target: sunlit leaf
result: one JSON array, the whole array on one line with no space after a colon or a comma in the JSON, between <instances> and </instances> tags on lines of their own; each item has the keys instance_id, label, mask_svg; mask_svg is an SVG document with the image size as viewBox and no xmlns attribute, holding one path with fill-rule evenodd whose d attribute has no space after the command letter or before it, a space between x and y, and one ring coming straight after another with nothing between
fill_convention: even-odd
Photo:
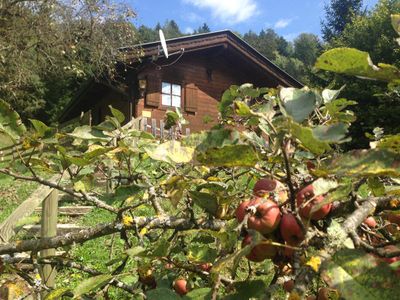
<instances>
[{"instance_id":1,"label":"sunlit leaf","mask_svg":"<svg viewBox=\"0 0 400 300\"><path fill-rule=\"evenodd\" d=\"M146 249L140 246L138 246L125 250L126 253L131 257L143 256L144 252L145 254Z\"/></svg>"},{"instance_id":2,"label":"sunlit leaf","mask_svg":"<svg viewBox=\"0 0 400 300\"><path fill-rule=\"evenodd\" d=\"M308 127L304 127L299 124L292 122L291 122L289 126L290 126L290 131L294 137L298 139L301 143L302 146L310 151L315 154L320 155L326 152L331 150L331 148L327 142L321 141L316 138L313 134L313 133L312 129Z\"/></svg>"},{"instance_id":3,"label":"sunlit leaf","mask_svg":"<svg viewBox=\"0 0 400 300\"><path fill-rule=\"evenodd\" d=\"M32 124L35 130L39 137L43 137L47 134L46 133L54 131L52 129L42 122L38 120L33 119L29 119L29 120Z\"/></svg>"},{"instance_id":4,"label":"sunlit leaf","mask_svg":"<svg viewBox=\"0 0 400 300\"><path fill-rule=\"evenodd\" d=\"M212 148L203 153L198 153L196 157L197 161L205 165L212 166L223 166L227 167L244 166L254 166L259 160L258 155L253 146L249 145L240 144L236 145L229 145L219 148Z\"/></svg>"},{"instance_id":5,"label":"sunlit leaf","mask_svg":"<svg viewBox=\"0 0 400 300\"><path fill-rule=\"evenodd\" d=\"M319 171L321 171L320 175L327 174L335 174L339 176L378 176L382 175L395 176L395 177L400 176L400 158L398 154L384 150L372 149L374 150L354 150L339 156L325 163L324 164Z\"/></svg>"},{"instance_id":6,"label":"sunlit leaf","mask_svg":"<svg viewBox=\"0 0 400 300\"><path fill-rule=\"evenodd\" d=\"M203 192L191 191L189 193L195 204L202 208L209 213L213 215L215 215L217 211L218 207L218 203L217 198L214 194L204 193Z\"/></svg>"},{"instance_id":7,"label":"sunlit leaf","mask_svg":"<svg viewBox=\"0 0 400 300\"><path fill-rule=\"evenodd\" d=\"M147 153L152 159L157 160L163 161L171 163L187 163L191 161L193 157L194 149L189 147L182 146L180 142L176 141L169 141L154 147L146 147L145 149Z\"/></svg>"},{"instance_id":8,"label":"sunlit leaf","mask_svg":"<svg viewBox=\"0 0 400 300\"><path fill-rule=\"evenodd\" d=\"M338 124L326 125L322 125L315 127L312 131L314 137L321 141L324 141L330 143L339 142L345 138L348 132L348 125L341 123L336 123Z\"/></svg>"},{"instance_id":9,"label":"sunlit leaf","mask_svg":"<svg viewBox=\"0 0 400 300\"><path fill-rule=\"evenodd\" d=\"M199 289L195 289L186 294L183 298L185 300L199 300L197 299L207 300L211 299L212 291L212 289L210 288L197 288Z\"/></svg>"},{"instance_id":10,"label":"sunlit leaf","mask_svg":"<svg viewBox=\"0 0 400 300\"><path fill-rule=\"evenodd\" d=\"M335 48L324 53L317 59L316 68L343 74L384 81L388 82L396 80L400 80L400 70L394 66L386 64L378 64L378 66L374 65L368 53L352 48Z\"/></svg>"},{"instance_id":11,"label":"sunlit leaf","mask_svg":"<svg viewBox=\"0 0 400 300\"><path fill-rule=\"evenodd\" d=\"M234 282L234 286L237 292L235 294L231 294L224 298L226 300L231 300L254 299L262 299L265 294L266 289L267 287L267 283L262 280L248 280L244 281Z\"/></svg>"},{"instance_id":12,"label":"sunlit leaf","mask_svg":"<svg viewBox=\"0 0 400 300\"><path fill-rule=\"evenodd\" d=\"M101 141L107 141L111 139L107 136L101 131L97 129L91 127L87 125L84 126L76 127L72 133L68 134L69 136L80 139L84 140Z\"/></svg>"},{"instance_id":13,"label":"sunlit leaf","mask_svg":"<svg viewBox=\"0 0 400 300\"><path fill-rule=\"evenodd\" d=\"M125 117L123 113L117 109L112 107L110 104L109 107L113 116L117 119L119 123L123 123L125 119Z\"/></svg>"},{"instance_id":14,"label":"sunlit leaf","mask_svg":"<svg viewBox=\"0 0 400 300\"><path fill-rule=\"evenodd\" d=\"M78 299L83 295L90 292L95 291L106 285L112 278L112 276L107 274L101 274L103 275L94 276L84 280L73 290L74 298L74 299Z\"/></svg>"},{"instance_id":15,"label":"sunlit leaf","mask_svg":"<svg viewBox=\"0 0 400 300\"><path fill-rule=\"evenodd\" d=\"M339 290L341 296L345 299L363 300L388 299L397 299L400 286L400 282L388 264L382 262L377 258L360 250L350 249L344 249L339 251L333 256L332 260L327 263L323 276L324 280L332 287Z\"/></svg>"},{"instance_id":16,"label":"sunlit leaf","mask_svg":"<svg viewBox=\"0 0 400 300\"><path fill-rule=\"evenodd\" d=\"M300 123L307 119L316 107L317 103L317 95L312 91L306 88L301 89L293 88L282 88L280 91L280 98L287 114L291 116L296 122Z\"/></svg>"},{"instance_id":17,"label":"sunlit leaf","mask_svg":"<svg viewBox=\"0 0 400 300\"><path fill-rule=\"evenodd\" d=\"M314 193L316 196L325 194L339 186L336 180L332 180L323 178L318 178L317 180L312 183L312 185L314 189Z\"/></svg>"},{"instance_id":18,"label":"sunlit leaf","mask_svg":"<svg viewBox=\"0 0 400 300\"><path fill-rule=\"evenodd\" d=\"M20 117L18 113L12 109L10 105L4 101L5 100L0 99L0 147L8 146L14 144L19 138L22 134L26 132L26 127L22 122Z\"/></svg>"},{"instance_id":19,"label":"sunlit leaf","mask_svg":"<svg viewBox=\"0 0 400 300\"><path fill-rule=\"evenodd\" d=\"M149 290L146 292L146 299L151 300L178 300L182 299L180 296L170 289L166 288L159 288L155 289Z\"/></svg>"},{"instance_id":20,"label":"sunlit leaf","mask_svg":"<svg viewBox=\"0 0 400 300\"><path fill-rule=\"evenodd\" d=\"M378 141L376 144L376 148L383 149L387 149L393 152L400 154L400 135L395 135L391 136L386 136Z\"/></svg>"},{"instance_id":21,"label":"sunlit leaf","mask_svg":"<svg viewBox=\"0 0 400 300\"><path fill-rule=\"evenodd\" d=\"M59 288L52 291L47 294L44 298L44 300L58 300L63 298L61 297L70 291L70 289L68 288L63 287L65 288Z\"/></svg>"},{"instance_id":22,"label":"sunlit leaf","mask_svg":"<svg viewBox=\"0 0 400 300\"><path fill-rule=\"evenodd\" d=\"M336 90L324 89L321 94L324 102L325 104L333 101L336 100L339 95L344 88L346 86L344 86L338 90Z\"/></svg>"},{"instance_id":23,"label":"sunlit leaf","mask_svg":"<svg viewBox=\"0 0 400 300\"><path fill-rule=\"evenodd\" d=\"M400 14L393 14L395 15L391 15L391 17L392 25L395 31L400 35Z\"/></svg>"}]
</instances>

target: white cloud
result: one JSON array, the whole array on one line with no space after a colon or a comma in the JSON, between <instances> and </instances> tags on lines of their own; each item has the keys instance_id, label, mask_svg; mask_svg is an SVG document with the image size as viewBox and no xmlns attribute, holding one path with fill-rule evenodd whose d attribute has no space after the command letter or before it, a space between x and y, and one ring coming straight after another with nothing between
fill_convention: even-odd
<instances>
[{"instance_id":1,"label":"white cloud","mask_svg":"<svg viewBox=\"0 0 400 300\"><path fill-rule=\"evenodd\" d=\"M192 34L194 31L195 30L191 27L187 27L184 29L184 33L187 34Z\"/></svg>"},{"instance_id":2,"label":"white cloud","mask_svg":"<svg viewBox=\"0 0 400 300\"><path fill-rule=\"evenodd\" d=\"M258 8L255 0L183 0L184 2L189 3L199 8L204 9L210 9L213 17L225 23L232 24L239 23L247 20L253 16L258 15Z\"/></svg>"},{"instance_id":3,"label":"white cloud","mask_svg":"<svg viewBox=\"0 0 400 300\"><path fill-rule=\"evenodd\" d=\"M275 29L280 29L285 28L294 20L290 19L281 19L277 21L274 26Z\"/></svg>"},{"instance_id":4,"label":"white cloud","mask_svg":"<svg viewBox=\"0 0 400 300\"><path fill-rule=\"evenodd\" d=\"M203 18L197 14L193 12L188 12L190 13L186 13L183 15L183 19L191 23L198 23L203 22Z\"/></svg>"},{"instance_id":5,"label":"white cloud","mask_svg":"<svg viewBox=\"0 0 400 300\"><path fill-rule=\"evenodd\" d=\"M298 32L294 33L290 33L282 36L286 39L286 40L292 42L295 38L299 36L300 33Z\"/></svg>"}]
</instances>

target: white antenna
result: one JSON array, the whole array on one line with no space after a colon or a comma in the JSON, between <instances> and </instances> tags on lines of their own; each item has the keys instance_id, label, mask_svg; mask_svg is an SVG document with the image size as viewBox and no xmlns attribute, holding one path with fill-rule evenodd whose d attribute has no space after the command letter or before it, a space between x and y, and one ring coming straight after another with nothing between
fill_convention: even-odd
<instances>
[{"instance_id":1,"label":"white antenna","mask_svg":"<svg viewBox=\"0 0 400 300\"><path fill-rule=\"evenodd\" d=\"M160 28L159 33L159 35L161 44L165 57L168 59L169 56L166 42L165 37L162 30Z\"/></svg>"}]
</instances>

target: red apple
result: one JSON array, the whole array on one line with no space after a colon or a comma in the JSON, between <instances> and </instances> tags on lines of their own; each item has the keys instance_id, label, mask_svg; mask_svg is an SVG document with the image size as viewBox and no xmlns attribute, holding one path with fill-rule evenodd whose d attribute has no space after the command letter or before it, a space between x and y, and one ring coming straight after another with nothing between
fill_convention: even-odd
<instances>
[{"instance_id":1,"label":"red apple","mask_svg":"<svg viewBox=\"0 0 400 300\"><path fill-rule=\"evenodd\" d=\"M400 261L400 256L396 256L398 257L384 258L382 259L389 264L399 261ZM384 247L385 251L391 253L389 252L399 251L400 249L397 247L393 245L389 245Z\"/></svg>"},{"instance_id":2,"label":"red apple","mask_svg":"<svg viewBox=\"0 0 400 300\"><path fill-rule=\"evenodd\" d=\"M294 280L289 280L285 282L284 281L283 286L284 290L289 293L293 290L295 282L294 284Z\"/></svg>"},{"instance_id":3,"label":"red apple","mask_svg":"<svg viewBox=\"0 0 400 300\"><path fill-rule=\"evenodd\" d=\"M294 253L295 250L291 248L287 247L285 247L283 251L283 256L290 259L291 258L293 257Z\"/></svg>"},{"instance_id":4,"label":"red apple","mask_svg":"<svg viewBox=\"0 0 400 300\"><path fill-rule=\"evenodd\" d=\"M266 243L260 243L253 247L250 252L250 253L245 257L251 261L256 262L260 262L268 258L273 258L275 255L277 251L276 247L270 244ZM252 240L252 239L251 235L247 235L242 242L242 247L244 247L247 245L251 244Z\"/></svg>"},{"instance_id":5,"label":"red apple","mask_svg":"<svg viewBox=\"0 0 400 300\"><path fill-rule=\"evenodd\" d=\"M318 293L317 300L323 300L338 299L339 297L338 291L337 290L326 287L323 287L319 289Z\"/></svg>"},{"instance_id":6,"label":"red apple","mask_svg":"<svg viewBox=\"0 0 400 300\"><path fill-rule=\"evenodd\" d=\"M386 216L387 220L391 223L393 223L399 225L400 225L400 214L391 213L387 213Z\"/></svg>"},{"instance_id":7,"label":"red apple","mask_svg":"<svg viewBox=\"0 0 400 300\"><path fill-rule=\"evenodd\" d=\"M369 227L371 228L375 228L377 225L377 224L376 220L372 217L371 216L367 218L366 218L363 223Z\"/></svg>"},{"instance_id":8,"label":"red apple","mask_svg":"<svg viewBox=\"0 0 400 300\"><path fill-rule=\"evenodd\" d=\"M211 270L212 266L212 264L210 263L203 263L199 265L199 268L203 271L209 272Z\"/></svg>"},{"instance_id":9,"label":"red apple","mask_svg":"<svg viewBox=\"0 0 400 300\"><path fill-rule=\"evenodd\" d=\"M281 235L286 242L290 245L294 246L299 244L304 238L304 235L301 227L298 223L294 215L292 214L284 214L282 217L280 224L280 231Z\"/></svg>"},{"instance_id":10,"label":"red apple","mask_svg":"<svg viewBox=\"0 0 400 300\"><path fill-rule=\"evenodd\" d=\"M250 203L251 206L258 205L255 214L251 215L248 220L248 228L256 230L263 234L267 234L273 232L278 226L281 218L279 206L274 202L270 200L266 200L259 198L254 199Z\"/></svg>"},{"instance_id":11,"label":"red apple","mask_svg":"<svg viewBox=\"0 0 400 300\"><path fill-rule=\"evenodd\" d=\"M287 199L287 192L284 187L284 185L280 182L276 180L264 178L257 181L253 188L253 194L258 197L265 198L269 198L270 200L274 200L278 202L285 202ZM276 195L276 200L275 197L272 196Z\"/></svg>"},{"instance_id":12,"label":"red apple","mask_svg":"<svg viewBox=\"0 0 400 300\"><path fill-rule=\"evenodd\" d=\"M246 210L250 204L250 201L245 201L241 203L240 204L237 208L235 212L236 217L239 223L241 223L243 221L246 214Z\"/></svg>"},{"instance_id":13,"label":"red apple","mask_svg":"<svg viewBox=\"0 0 400 300\"><path fill-rule=\"evenodd\" d=\"M297 198L297 205L300 206L305 202L308 202L311 198L315 198L312 201L300 210L300 214L305 218L314 220L318 220L322 219L328 215L331 209L332 205L331 203L324 205L320 209L316 211L311 214L311 211L314 206L321 203L325 198L321 195L315 197L313 185L308 185L297 193L296 200Z\"/></svg>"},{"instance_id":14,"label":"red apple","mask_svg":"<svg viewBox=\"0 0 400 300\"><path fill-rule=\"evenodd\" d=\"M174 282L173 286L177 294L178 294L182 296L188 293L187 285L187 281L184 279L178 279Z\"/></svg>"}]
</instances>

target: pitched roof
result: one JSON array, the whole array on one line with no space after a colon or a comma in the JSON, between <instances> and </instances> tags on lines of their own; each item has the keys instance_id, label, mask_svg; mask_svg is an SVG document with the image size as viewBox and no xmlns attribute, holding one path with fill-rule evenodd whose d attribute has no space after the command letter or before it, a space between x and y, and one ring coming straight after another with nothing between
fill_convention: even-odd
<instances>
[{"instance_id":1,"label":"pitched roof","mask_svg":"<svg viewBox=\"0 0 400 300\"><path fill-rule=\"evenodd\" d=\"M183 48L185 53L202 50L220 45L224 45L232 48L236 50L258 65L273 77L274 77L280 82L288 86L299 87L297 88L303 87L303 84L283 70L245 41L230 30L223 30L212 32L192 35L169 39L166 41L169 53L179 52ZM141 58L151 57L155 56L160 57L165 56L162 52L160 42L156 40L156 42L143 43L132 47L123 47L118 50L128 53L133 49L142 48L144 56ZM136 55L132 55L131 59L136 60Z\"/></svg>"}]
</instances>

